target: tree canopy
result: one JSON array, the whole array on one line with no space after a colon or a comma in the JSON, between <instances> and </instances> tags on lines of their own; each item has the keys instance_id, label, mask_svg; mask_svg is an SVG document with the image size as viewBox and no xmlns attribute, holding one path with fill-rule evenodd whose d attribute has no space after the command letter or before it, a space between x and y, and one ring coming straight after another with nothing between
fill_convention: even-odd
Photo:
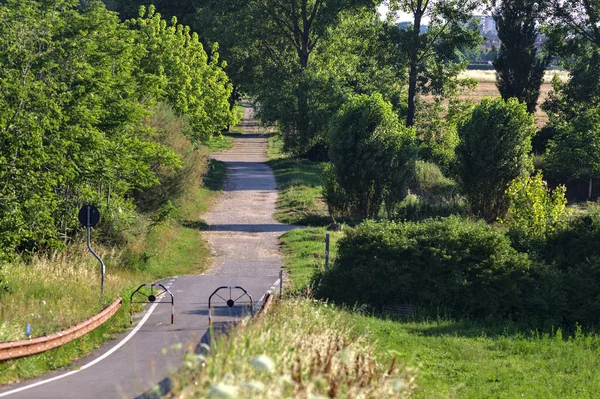
<instances>
[{"instance_id":1,"label":"tree canopy","mask_svg":"<svg viewBox=\"0 0 600 399\"><path fill-rule=\"evenodd\" d=\"M169 101L178 112L189 117L194 127L193 140L220 132L231 117L223 110L232 89L216 60L216 52L211 60L185 27L170 27L151 10L135 22L136 28L122 22L99 1L82 7L77 0L60 0L55 2L6 0L0 7L0 81L0 194L0 262L9 259L15 252L60 247L71 237L76 226L76 210L85 202L98 204L106 218L119 217L119 210L131 208L130 193L157 183L154 167L178 168L181 162L171 149L158 143L144 122L159 101Z\"/></svg>"}]
</instances>

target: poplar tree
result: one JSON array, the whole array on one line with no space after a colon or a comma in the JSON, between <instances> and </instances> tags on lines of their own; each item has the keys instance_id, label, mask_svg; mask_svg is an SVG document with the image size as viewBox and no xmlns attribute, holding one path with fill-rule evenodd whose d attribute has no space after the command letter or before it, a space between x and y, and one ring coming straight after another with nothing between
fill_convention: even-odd
<instances>
[{"instance_id":1,"label":"poplar tree","mask_svg":"<svg viewBox=\"0 0 600 399\"><path fill-rule=\"evenodd\" d=\"M527 105L527 110L530 114L535 112L545 71L551 60L551 55L539 56L535 43L539 33L539 20L544 4L538 1L526 0L504 0L493 10L493 17L496 23L499 38L501 42L499 51L493 63L496 73L496 84L503 99L516 98Z\"/></svg>"}]
</instances>

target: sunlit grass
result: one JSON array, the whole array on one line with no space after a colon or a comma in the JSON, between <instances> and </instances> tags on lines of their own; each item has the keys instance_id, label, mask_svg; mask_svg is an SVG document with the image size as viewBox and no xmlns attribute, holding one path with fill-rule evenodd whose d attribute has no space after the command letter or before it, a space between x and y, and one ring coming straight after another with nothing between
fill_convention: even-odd
<instances>
[{"instance_id":1,"label":"sunlit grass","mask_svg":"<svg viewBox=\"0 0 600 399\"><path fill-rule=\"evenodd\" d=\"M327 305L301 299L283 301L255 323L241 323L230 337L221 337L213 344L208 356L187 355L186 369L176 377L176 387L170 396L184 398L203 397L295 398L392 398L409 397L414 387L414 370L407 369L393 360L386 364L377 363L373 355L374 347L363 335L356 334L346 318Z\"/></svg>"},{"instance_id":2,"label":"sunlit grass","mask_svg":"<svg viewBox=\"0 0 600 399\"><path fill-rule=\"evenodd\" d=\"M327 231L323 226L319 228L310 228L293 230L284 234L280 239L282 243L282 249L285 255L284 260L284 269L289 280L289 289L296 292L301 291L310 291L310 285L312 277L316 272L324 270L325 266L325 240L326 234L330 234L330 264L334 261L337 254L337 241L343 236L342 232Z\"/></svg>"}]
</instances>

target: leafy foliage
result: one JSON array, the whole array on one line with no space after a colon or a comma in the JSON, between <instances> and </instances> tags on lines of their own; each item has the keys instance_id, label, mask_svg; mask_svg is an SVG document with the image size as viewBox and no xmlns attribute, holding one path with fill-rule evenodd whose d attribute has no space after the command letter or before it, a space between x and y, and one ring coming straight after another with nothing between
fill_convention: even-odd
<instances>
[{"instance_id":1,"label":"leafy foliage","mask_svg":"<svg viewBox=\"0 0 600 399\"><path fill-rule=\"evenodd\" d=\"M360 95L351 98L342 108L332 123L329 154L335 169L336 179L340 187L346 192L346 196L355 199L356 216L363 218L377 218L383 202L390 216L394 206L406 196L409 182L413 175L416 150L414 143L414 131L401 125L390 104L384 101L381 95Z\"/></svg>"},{"instance_id":2,"label":"leafy foliage","mask_svg":"<svg viewBox=\"0 0 600 399\"><path fill-rule=\"evenodd\" d=\"M394 54L396 58L395 62L407 71L408 84L406 126L414 126L417 107L417 98L419 94L431 94L437 96L446 96L454 93L462 83L457 77L460 72L466 68L467 63L456 59L457 50L475 47L482 40L477 27L472 18L474 10L483 3L479 0L451 1L405 0L389 1L391 14L387 18L392 20L394 27L390 36L391 41L396 44ZM404 26L396 25L394 15L398 10L411 16L411 23ZM422 31L423 18L429 18L427 31Z\"/></svg>"},{"instance_id":3,"label":"leafy foliage","mask_svg":"<svg viewBox=\"0 0 600 399\"><path fill-rule=\"evenodd\" d=\"M554 176L567 180L582 178L589 178L591 186L591 179L600 177L600 106L582 112L571 119L562 121L556 124L558 132L548 143L546 157L549 169Z\"/></svg>"},{"instance_id":4,"label":"leafy foliage","mask_svg":"<svg viewBox=\"0 0 600 399\"><path fill-rule=\"evenodd\" d=\"M493 100L484 99L474 110L470 118L458 125L460 144L456 147L457 163L457 174L463 192L470 201L472 212L491 222L503 216L508 206L506 190L513 179L526 174L532 169L531 150L531 138L535 132L533 117L527 113L526 108L515 99L510 99L506 102L501 99Z\"/></svg>"},{"instance_id":5,"label":"leafy foliage","mask_svg":"<svg viewBox=\"0 0 600 399\"><path fill-rule=\"evenodd\" d=\"M150 6L147 11L142 6L139 19L129 21L128 24L138 32L139 41L146 50L144 56L140 61L143 71L159 80L164 79L167 83L162 88L164 97L179 115L186 115L193 130L191 139L195 141L207 141L211 136L220 134L228 125L237 123L239 116L235 111L230 109L229 98L233 89L219 63L218 45L214 45L210 54L206 53L196 33L191 33L189 26L177 25L175 16L170 26L162 19L160 14L155 12L154 6Z\"/></svg>"},{"instance_id":6,"label":"leafy foliage","mask_svg":"<svg viewBox=\"0 0 600 399\"><path fill-rule=\"evenodd\" d=\"M130 195L136 191L157 184L156 168L160 165L173 171L181 166L179 157L173 150L154 139L154 132L143 124L160 99L170 100L178 112L187 114L199 133L204 133L225 123L219 105L228 98L230 88L222 71L208 60L200 44L186 36L184 27L168 29L158 16L138 20L139 29L131 30L99 2L81 5L75 0L53 2L8 0L0 5L0 17L4 22L0 28L0 190L0 261L10 260L15 251L29 252L41 249L62 247L77 230L76 211L85 202L97 204L103 216L103 226L110 232L127 226L134 206ZM183 73L188 66L174 62L178 55L166 50L168 46L184 55L183 62L188 62L197 72ZM161 29L151 38L146 37L151 25ZM189 94L177 96L176 91L189 90Z\"/></svg>"},{"instance_id":7,"label":"leafy foliage","mask_svg":"<svg viewBox=\"0 0 600 399\"><path fill-rule=\"evenodd\" d=\"M530 239L543 238L565 224L567 215L565 194L566 190L564 186L559 186L551 192L548 188L547 183L542 180L542 175L540 171L536 175L517 178L508 186L507 193L510 200L506 221L510 232L517 235L525 235Z\"/></svg>"},{"instance_id":8,"label":"leafy foliage","mask_svg":"<svg viewBox=\"0 0 600 399\"><path fill-rule=\"evenodd\" d=\"M600 322L600 249L596 244L600 238L600 212L596 209L590 213L571 220L568 224L549 232L545 239L522 240L523 250L517 250L502 230L479 221L475 222L453 216L445 219L431 219L418 223L379 223L368 221L351 230L340 241L334 267L314 277L318 296L349 305L366 304L377 308L390 304L412 304L418 306L424 314L444 314L454 317L510 319L526 322L533 326L572 325L577 322L592 326Z\"/></svg>"},{"instance_id":9,"label":"leafy foliage","mask_svg":"<svg viewBox=\"0 0 600 399\"><path fill-rule=\"evenodd\" d=\"M446 219L430 220L420 223L385 223L365 222L339 241L338 253L334 266L323 275L318 291L319 295L339 302L367 304L379 307L385 304L403 304L408 303L421 306L428 311L447 311L457 317L466 316L484 318L489 316L506 317L518 310L522 296L520 285L532 264L527 256L518 252L511 247L509 239L500 231L481 222L469 222L457 217L451 217Z\"/></svg>"}]
</instances>

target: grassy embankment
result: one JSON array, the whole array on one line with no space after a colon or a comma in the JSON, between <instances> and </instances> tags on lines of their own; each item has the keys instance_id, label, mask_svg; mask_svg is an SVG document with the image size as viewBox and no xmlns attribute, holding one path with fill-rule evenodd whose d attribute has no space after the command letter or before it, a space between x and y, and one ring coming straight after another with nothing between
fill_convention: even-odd
<instances>
[{"instance_id":1,"label":"grassy embankment","mask_svg":"<svg viewBox=\"0 0 600 399\"><path fill-rule=\"evenodd\" d=\"M326 206L321 197L321 175L325 164L306 160L298 160L286 158L282 152L282 142L274 137L270 137L269 141L268 156L270 165L273 170L278 186L279 194L275 219L283 223L302 225L326 225L332 222L328 215Z\"/></svg>"},{"instance_id":2,"label":"grassy embankment","mask_svg":"<svg viewBox=\"0 0 600 399\"><path fill-rule=\"evenodd\" d=\"M560 331L536 332L515 324L483 323L441 318L437 320L393 319L354 310L346 310L314 302L301 296L286 299L261 323L243 327L230 341L220 340L213 355L207 360L194 358L182 380L192 385L184 389L186 393L199 392L201 396L213 391L255 392L255 397L305 397L308 393L330 395L333 384L327 372L308 366L321 361L304 358L315 351L327 352L330 340L359 340L360 351L375 355L378 363L374 368L379 379L394 359L400 374L387 380L387 388L376 394L382 397L402 397L394 388L403 390L404 396L423 398L463 397L468 398L514 398L589 398L596 397L600 389L600 375L595 372L600 364L600 336L577 331L568 336ZM286 269L293 290L300 293L306 290L314 271L323 267L325 227L315 227L286 233L282 238ZM271 163L283 191L278 205L285 215L302 215L303 219L310 218L305 209L296 212L285 191L287 182L281 179L293 176L294 196L309 196L319 192L313 174L303 183L302 176L306 176L306 163L280 159ZM264 353L273 359L277 372L263 374L252 368L252 358ZM323 337L314 350L298 350L295 343L314 335ZM303 356L295 362L302 365L303 379L294 376L294 357L297 353ZM335 257L335 243L343 233L333 233L332 257ZM360 393L355 390L357 396L367 396L368 388ZM339 354L337 360L345 357ZM199 360L200 366L193 365ZM282 341L283 336L290 339Z\"/></svg>"},{"instance_id":3,"label":"grassy embankment","mask_svg":"<svg viewBox=\"0 0 600 399\"><path fill-rule=\"evenodd\" d=\"M29 262L6 265L4 272L11 291L0 295L0 342L25 338L25 325L32 324L32 336L39 336L61 330L98 312L106 304L111 302L120 294L124 299L124 305L119 312L104 325L83 337L54 350L31 356L0 363L0 384L30 378L63 366L90 352L118 332L129 326L128 301L130 293L142 283L152 282L168 276L201 272L206 266L209 255L201 235L201 231L195 227L201 214L206 211L212 198L221 187L225 174L225 169L222 163L207 160L206 150L192 151L181 135L181 131L176 130L174 144L182 150L186 172L185 185L179 197L173 199L173 215L159 219L157 213L132 215L133 220L128 228L122 232L126 243L116 248L104 247L98 243L98 237L93 236L92 245L106 263L105 297L101 299L99 264L88 252L84 242L80 241L61 252L36 258ZM170 120L171 128L180 122Z\"/></svg>"}]
</instances>

